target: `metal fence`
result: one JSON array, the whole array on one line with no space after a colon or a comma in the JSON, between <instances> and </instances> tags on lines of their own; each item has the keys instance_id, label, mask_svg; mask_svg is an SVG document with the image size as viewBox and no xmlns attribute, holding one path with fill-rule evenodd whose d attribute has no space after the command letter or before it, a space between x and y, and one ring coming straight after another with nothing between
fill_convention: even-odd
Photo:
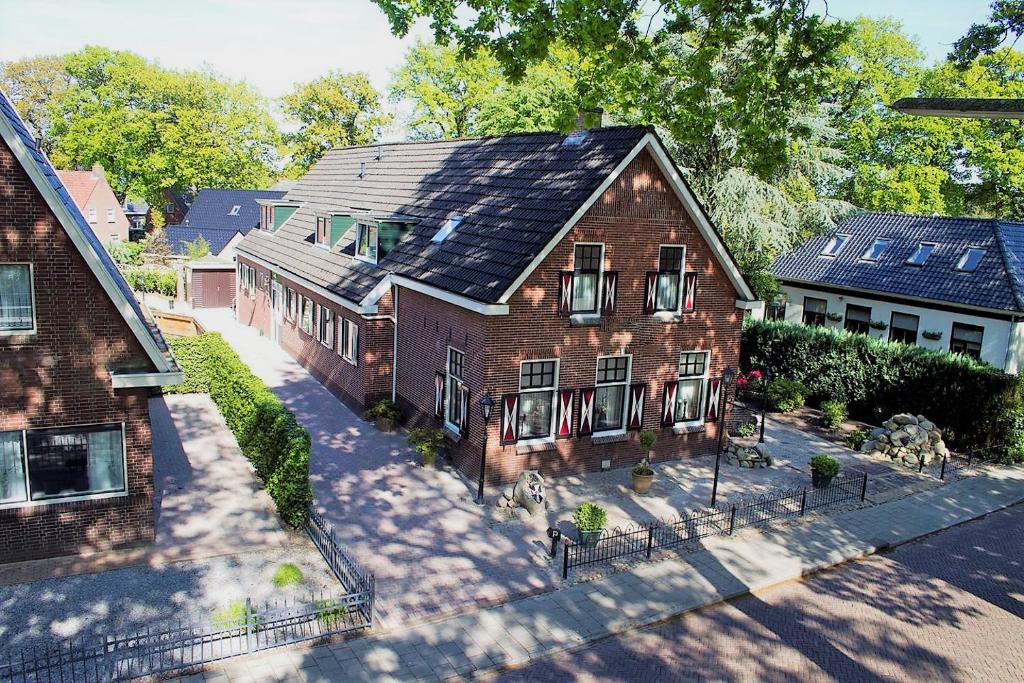
<instances>
[{"instance_id":1,"label":"metal fence","mask_svg":"<svg viewBox=\"0 0 1024 683\"><path fill-rule=\"evenodd\" d=\"M950 474L958 473L978 466L1005 461L1009 454L1009 449L1005 446L1000 445L974 449L963 453L950 452L943 457L940 469L940 479L944 479Z\"/></svg>"},{"instance_id":2,"label":"metal fence","mask_svg":"<svg viewBox=\"0 0 1024 683\"><path fill-rule=\"evenodd\" d=\"M335 635L367 628L372 625L375 584L373 575L363 571L335 540L333 530L324 519L312 511L306 530L345 589L340 595L319 594L302 601L283 601L258 605L249 600L234 604L205 624L179 624L174 628L144 630L130 635L74 638L48 648L35 647L0 655L0 682L20 683L93 682L127 680L182 671L227 658L300 642L326 639Z\"/></svg>"},{"instance_id":3,"label":"metal fence","mask_svg":"<svg viewBox=\"0 0 1024 683\"><path fill-rule=\"evenodd\" d=\"M761 495L754 499L726 506L720 506L686 514L672 520L658 520L645 524L615 529L591 543L566 542L563 547L563 578L568 578L570 569L643 554L648 560L655 550L670 549L694 543L708 537L732 534L735 529L766 524L782 519L801 516L811 511L818 510L854 501L863 501L866 495L868 475L864 473L836 477L827 487L795 489Z\"/></svg>"}]
</instances>

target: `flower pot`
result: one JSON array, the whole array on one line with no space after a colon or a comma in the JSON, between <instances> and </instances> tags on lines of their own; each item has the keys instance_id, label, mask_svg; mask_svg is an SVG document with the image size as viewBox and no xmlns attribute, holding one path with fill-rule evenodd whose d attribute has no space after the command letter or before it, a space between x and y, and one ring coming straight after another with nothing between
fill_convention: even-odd
<instances>
[{"instance_id":1,"label":"flower pot","mask_svg":"<svg viewBox=\"0 0 1024 683\"><path fill-rule=\"evenodd\" d=\"M826 488L831 482L835 475L827 475L814 470L812 470L812 484L814 488Z\"/></svg>"},{"instance_id":2,"label":"flower pot","mask_svg":"<svg viewBox=\"0 0 1024 683\"><path fill-rule=\"evenodd\" d=\"M389 417L378 417L376 420L377 429L383 432L390 433L394 432L396 425L394 420Z\"/></svg>"},{"instance_id":3,"label":"flower pot","mask_svg":"<svg viewBox=\"0 0 1024 683\"><path fill-rule=\"evenodd\" d=\"M577 530L580 538L580 544L587 548L592 548L597 545L603 533L603 529L599 529L597 530L591 530L587 531L581 530Z\"/></svg>"},{"instance_id":4,"label":"flower pot","mask_svg":"<svg viewBox=\"0 0 1024 683\"><path fill-rule=\"evenodd\" d=\"M644 475L643 474L631 473L634 491L639 494L646 494L651 488L654 478L654 474Z\"/></svg>"},{"instance_id":5,"label":"flower pot","mask_svg":"<svg viewBox=\"0 0 1024 683\"><path fill-rule=\"evenodd\" d=\"M430 452L421 452L422 462L423 467L432 467L435 465L437 457L437 453L432 451Z\"/></svg>"}]
</instances>

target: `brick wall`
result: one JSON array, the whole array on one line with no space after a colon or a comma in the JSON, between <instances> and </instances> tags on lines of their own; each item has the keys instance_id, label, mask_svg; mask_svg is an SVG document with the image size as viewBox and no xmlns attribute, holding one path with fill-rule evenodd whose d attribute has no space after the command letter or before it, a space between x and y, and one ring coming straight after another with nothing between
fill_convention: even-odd
<instances>
[{"instance_id":1,"label":"brick wall","mask_svg":"<svg viewBox=\"0 0 1024 683\"><path fill-rule=\"evenodd\" d=\"M109 367L154 370L143 349L6 145L0 142L0 262L30 262L33 266L38 333L31 335L0 336L0 431L106 423L125 423L129 497L123 498L4 508L0 512L0 562L73 553L153 540L153 478L147 390L113 391L109 377Z\"/></svg>"}]
</instances>

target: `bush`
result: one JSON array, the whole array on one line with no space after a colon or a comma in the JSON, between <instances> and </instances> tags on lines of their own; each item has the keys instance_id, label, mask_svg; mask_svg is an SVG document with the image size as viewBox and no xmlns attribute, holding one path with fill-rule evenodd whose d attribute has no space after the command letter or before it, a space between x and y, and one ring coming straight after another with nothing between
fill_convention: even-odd
<instances>
[{"instance_id":1,"label":"bush","mask_svg":"<svg viewBox=\"0 0 1024 683\"><path fill-rule=\"evenodd\" d=\"M790 412L805 405L808 390L804 385L797 381L782 378L773 380L769 385L767 392L769 409L778 412Z\"/></svg>"},{"instance_id":2,"label":"bush","mask_svg":"<svg viewBox=\"0 0 1024 683\"><path fill-rule=\"evenodd\" d=\"M607 512L602 508L592 503L584 502L579 505L574 512L573 517L573 521L579 531L596 531L604 529L607 524Z\"/></svg>"},{"instance_id":3,"label":"bush","mask_svg":"<svg viewBox=\"0 0 1024 683\"><path fill-rule=\"evenodd\" d=\"M364 418L371 421L381 419L389 420L393 423L398 423L401 419L401 411L397 403L389 399L381 399L374 404L371 408L364 412Z\"/></svg>"},{"instance_id":4,"label":"bush","mask_svg":"<svg viewBox=\"0 0 1024 683\"><path fill-rule=\"evenodd\" d=\"M108 252L115 263L119 265L136 266L141 265L142 261L141 255L143 251L143 244L139 242L123 242L109 244L107 248Z\"/></svg>"},{"instance_id":5,"label":"bush","mask_svg":"<svg viewBox=\"0 0 1024 683\"><path fill-rule=\"evenodd\" d=\"M655 473L653 469L646 458L644 458L632 468L632 473L638 476L651 476Z\"/></svg>"},{"instance_id":6,"label":"bush","mask_svg":"<svg viewBox=\"0 0 1024 683\"><path fill-rule=\"evenodd\" d=\"M300 584L303 580L303 575L300 569L295 565L291 563L284 563L277 568L272 579L273 585L278 588L283 588L291 585Z\"/></svg>"},{"instance_id":7,"label":"bush","mask_svg":"<svg viewBox=\"0 0 1024 683\"><path fill-rule=\"evenodd\" d=\"M994 444L1006 445L1017 451L1024 451L1024 407L1019 379L965 355L931 351L915 346L889 342L836 330L777 322L748 320L744 324L741 366L745 368L770 367L776 377L797 381L806 385L811 403L831 399L846 403L852 417L877 425L897 413L923 414L942 428L947 444L962 450Z\"/></svg>"},{"instance_id":8,"label":"bush","mask_svg":"<svg viewBox=\"0 0 1024 683\"><path fill-rule=\"evenodd\" d=\"M657 441L657 434L651 430L643 430L639 436L639 443L643 451L648 452L653 448Z\"/></svg>"},{"instance_id":9,"label":"bush","mask_svg":"<svg viewBox=\"0 0 1024 683\"><path fill-rule=\"evenodd\" d=\"M827 454L819 454L810 459L810 464L812 472L816 472L823 476L830 477L835 476L840 470L840 464L837 459Z\"/></svg>"},{"instance_id":10,"label":"bush","mask_svg":"<svg viewBox=\"0 0 1024 683\"><path fill-rule=\"evenodd\" d=\"M424 466L429 466L433 464L440 449L445 442L445 435L441 430L433 427L423 427L410 430L407 439L410 445L418 451L422 458L422 462Z\"/></svg>"},{"instance_id":11,"label":"bush","mask_svg":"<svg viewBox=\"0 0 1024 683\"><path fill-rule=\"evenodd\" d=\"M209 333L194 337L171 339L170 345L186 376L183 384L163 389L169 393L208 393L216 404L246 457L251 461L258 476L262 479L282 518L290 525L297 528L304 524L312 496L309 480L310 437L307 431L299 426L294 416L268 388L257 378L218 333Z\"/></svg>"},{"instance_id":12,"label":"bush","mask_svg":"<svg viewBox=\"0 0 1024 683\"><path fill-rule=\"evenodd\" d=\"M156 292L166 296L172 297L176 295L177 285L177 275L173 270L159 269L148 267L137 267L132 266L121 268L126 280L133 290L141 292Z\"/></svg>"},{"instance_id":13,"label":"bush","mask_svg":"<svg viewBox=\"0 0 1024 683\"><path fill-rule=\"evenodd\" d=\"M822 423L825 428L831 430L836 430L848 419L848 410L846 404L840 401L830 400L822 401L821 408L823 413L822 418Z\"/></svg>"},{"instance_id":14,"label":"bush","mask_svg":"<svg viewBox=\"0 0 1024 683\"><path fill-rule=\"evenodd\" d=\"M851 449L859 451L864 442L868 440L870 434L867 430L858 430L848 435L846 439L846 443Z\"/></svg>"}]
</instances>

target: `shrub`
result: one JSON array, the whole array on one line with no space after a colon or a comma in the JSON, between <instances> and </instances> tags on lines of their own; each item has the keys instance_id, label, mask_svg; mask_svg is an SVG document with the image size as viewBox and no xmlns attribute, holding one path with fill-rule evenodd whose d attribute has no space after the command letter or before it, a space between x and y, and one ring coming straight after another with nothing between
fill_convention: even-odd
<instances>
[{"instance_id":1,"label":"shrub","mask_svg":"<svg viewBox=\"0 0 1024 683\"><path fill-rule=\"evenodd\" d=\"M749 437L753 435L756 429L755 424L748 422L744 422L739 424L736 428L737 433L741 438L745 438Z\"/></svg>"},{"instance_id":2,"label":"shrub","mask_svg":"<svg viewBox=\"0 0 1024 683\"><path fill-rule=\"evenodd\" d=\"M649 451L653 448L657 441L657 434L651 430L643 430L639 436L639 443L644 452Z\"/></svg>"},{"instance_id":3,"label":"shrub","mask_svg":"<svg viewBox=\"0 0 1024 683\"><path fill-rule=\"evenodd\" d=\"M183 384L163 389L169 393L209 393L257 474L265 483L267 492L275 502L279 515L290 525L297 528L304 524L312 495L309 479L310 435L297 422L294 416L268 388L257 378L218 333L209 333L193 337L171 339L170 345L186 376Z\"/></svg>"},{"instance_id":4,"label":"shrub","mask_svg":"<svg viewBox=\"0 0 1024 683\"><path fill-rule=\"evenodd\" d=\"M579 531L597 531L605 528L607 524L607 513L604 509L597 505L589 502L584 502L577 507L573 514L573 521Z\"/></svg>"},{"instance_id":5,"label":"shrub","mask_svg":"<svg viewBox=\"0 0 1024 683\"><path fill-rule=\"evenodd\" d=\"M129 266L121 268L126 280L133 290L141 292L156 292L166 296L172 297L176 295L177 285L177 275L173 270L159 269L148 267Z\"/></svg>"},{"instance_id":6,"label":"shrub","mask_svg":"<svg viewBox=\"0 0 1024 683\"><path fill-rule=\"evenodd\" d=\"M769 384L767 392L769 409L778 412L789 412L805 405L808 390L804 385L797 381L781 378L773 381Z\"/></svg>"},{"instance_id":7,"label":"shrub","mask_svg":"<svg viewBox=\"0 0 1024 683\"><path fill-rule=\"evenodd\" d=\"M840 467L839 461L834 457L827 454L819 454L810 459L810 464L812 472L816 472L821 475L830 477L838 474Z\"/></svg>"},{"instance_id":8,"label":"shrub","mask_svg":"<svg viewBox=\"0 0 1024 683\"><path fill-rule=\"evenodd\" d=\"M852 450L859 450L865 441L867 441L870 435L868 431L861 429L863 430L858 430L848 435L846 439L846 443Z\"/></svg>"},{"instance_id":9,"label":"shrub","mask_svg":"<svg viewBox=\"0 0 1024 683\"><path fill-rule=\"evenodd\" d=\"M303 581L303 575L300 569L295 565L291 563L284 563L277 568L272 579L273 585L278 588L282 588L300 583Z\"/></svg>"},{"instance_id":10,"label":"shrub","mask_svg":"<svg viewBox=\"0 0 1024 683\"><path fill-rule=\"evenodd\" d=\"M401 419L401 411L397 403L389 399L381 399L374 404L371 408L364 412L364 417L368 420L373 420L382 419L389 420L394 423L398 423Z\"/></svg>"},{"instance_id":11,"label":"shrub","mask_svg":"<svg viewBox=\"0 0 1024 683\"><path fill-rule=\"evenodd\" d=\"M652 476L654 472L647 459L645 458L635 465L632 470L632 473L638 476Z\"/></svg>"},{"instance_id":12,"label":"shrub","mask_svg":"<svg viewBox=\"0 0 1024 683\"><path fill-rule=\"evenodd\" d=\"M232 601L222 608L212 611L211 620L214 627L221 630L239 629L247 627L246 618L246 603L242 601ZM255 631L259 631L262 619L253 609L249 614L249 625Z\"/></svg>"},{"instance_id":13,"label":"shrub","mask_svg":"<svg viewBox=\"0 0 1024 683\"><path fill-rule=\"evenodd\" d=\"M139 266L142 262L141 255L143 251L143 244L140 242L121 242L109 244L107 248L110 255L116 264L130 266Z\"/></svg>"},{"instance_id":14,"label":"shrub","mask_svg":"<svg viewBox=\"0 0 1024 683\"><path fill-rule=\"evenodd\" d=\"M410 445L420 453L424 466L432 465L441 447L445 441L444 433L439 429L432 427L423 427L411 429L407 438Z\"/></svg>"},{"instance_id":15,"label":"shrub","mask_svg":"<svg viewBox=\"0 0 1024 683\"><path fill-rule=\"evenodd\" d=\"M999 443L1020 451L1024 445L1024 411L1019 378L964 355L933 351L907 344L891 343L861 335L835 330L778 322L747 320L744 326L741 367L771 367L775 376L797 381L805 385L811 402L833 399L847 404L851 416L875 425L897 413L923 414L942 428L948 444L960 450Z\"/></svg>"},{"instance_id":16,"label":"shrub","mask_svg":"<svg viewBox=\"0 0 1024 683\"><path fill-rule=\"evenodd\" d=\"M848 410L846 404L840 401L828 400L821 403L822 414L822 422L824 427L830 430L836 430L848 419Z\"/></svg>"}]
</instances>

